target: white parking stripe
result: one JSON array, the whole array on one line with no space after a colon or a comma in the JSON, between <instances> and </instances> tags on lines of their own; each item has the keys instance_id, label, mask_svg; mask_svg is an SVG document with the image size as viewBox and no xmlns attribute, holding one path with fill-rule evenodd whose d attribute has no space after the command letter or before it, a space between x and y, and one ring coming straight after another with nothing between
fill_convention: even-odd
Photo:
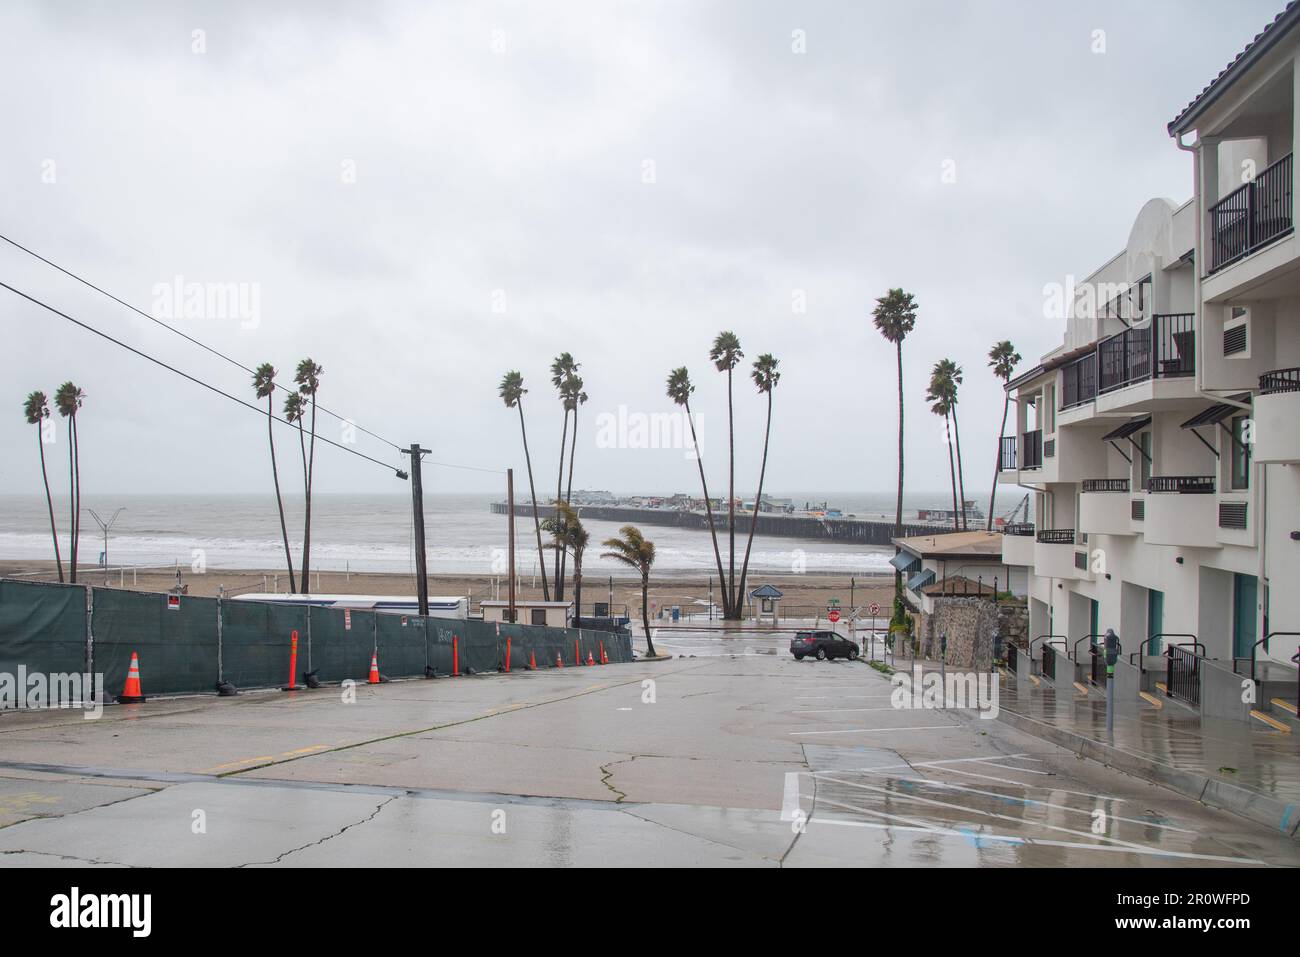
<instances>
[{"instance_id":1,"label":"white parking stripe","mask_svg":"<svg viewBox=\"0 0 1300 957\"><path fill-rule=\"evenodd\" d=\"M949 730L960 726L955 724L937 726L893 727L866 728L816 731L803 731L787 732L791 736L806 735L819 735L857 733L889 733L936 730Z\"/></svg>"},{"instance_id":2,"label":"white parking stripe","mask_svg":"<svg viewBox=\"0 0 1300 957\"><path fill-rule=\"evenodd\" d=\"M781 821L793 821L800 810L800 785L798 772L786 772L785 777L781 816Z\"/></svg>"}]
</instances>

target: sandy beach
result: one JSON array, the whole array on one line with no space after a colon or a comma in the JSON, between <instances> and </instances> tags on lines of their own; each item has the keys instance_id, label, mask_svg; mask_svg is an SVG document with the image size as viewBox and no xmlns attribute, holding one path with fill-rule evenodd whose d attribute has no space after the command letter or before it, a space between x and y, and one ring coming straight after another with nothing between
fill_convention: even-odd
<instances>
[{"instance_id":1,"label":"sandy beach","mask_svg":"<svg viewBox=\"0 0 1300 957\"><path fill-rule=\"evenodd\" d=\"M785 594L781 605L789 613L812 613L836 597L845 610L853 603L862 607L875 600L887 615L894 586L892 576L857 577L853 582L847 575L811 574L749 576L747 590L771 583ZM226 596L252 592L288 591L285 571L210 568L200 575L181 565L181 581L190 595L213 597L223 588ZM415 579L408 574L322 570L312 572L311 592L321 594L415 595ZM164 592L176 586L175 568L105 570L88 566L79 569L79 582L144 591ZM660 581L651 580L650 601L656 607L678 606L706 611L709 592L707 578L667 577ZM483 575L438 574L429 578L430 595L468 595L473 603L496 596L505 597L508 584L506 579ZM52 561L0 561L0 576L39 581L58 580ZM634 579L613 579L614 606L628 605L636 616L640 600L640 586ZM609 600L610 578L583 578L583 606L589 615L592 602ZM517 599L540 599L543 593L530 576L521 579ZM566 596L571 598L572 578L566 584Z\"/></svg>"}]
</instances>

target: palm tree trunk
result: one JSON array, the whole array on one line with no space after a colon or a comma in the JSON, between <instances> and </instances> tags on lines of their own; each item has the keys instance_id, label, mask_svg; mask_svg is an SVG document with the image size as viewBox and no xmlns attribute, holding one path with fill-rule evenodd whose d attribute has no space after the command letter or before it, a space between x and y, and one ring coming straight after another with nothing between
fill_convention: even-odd
<instances>
[{"instance_id":1,"label":"palm tree trunk","mask_svg":"<svg viewBox=\"0 0 1300 957\"><path fill-rule=\"evenodd\" d=\"M545 566L544 553L540 530L540 521L538 515L536 497L531 460L526 434L526 427L522 407L522 397L517 403L519 414L530 487L530 492L539 560L540 573L543 589L543 597L545 601L550 601L550 587Z\"/></svg>"},{"instance_id":2,"label":"palm tree trunk","mask_svg":"<svg viewBox=\"0 0 1300 957\"><path fill-rule=\"evenodd\" d=\"M684 407L691 430L693 446L701 480L706 508L706 515L711 536L717 570L722 593L723 611L724 619L729 618L731 603L725 587L726 581L720 557L720 549L714 524L710 498L702 462L702 455L700 451L693 419L689 406L689 402L685 402Z\"/></svg>"},{"instance_id":3,"label":"palm tree trunk","mask_svg":"<svg viewBox=\"0 0 1300 957\"><path fill-rule=\"evenodd\" d=\"M903 371L901 355L901 339L896 342L898 399L898 456L896 512L894 538L902 537L902 519L904 476L904 408ZM895 569L895 595L900 596L902 592L901 570ZM896 545L895 556L901 550Z\"/></svg>"},{"instance_id":4,"label":"palm tree trunk","mask_svg":"<svg viewBox=\"0 0 1300 957\"><path fill-rule=\"evenodd\" d=\"M734 556L735 546L735 508L734 485L734 419L732 385L732 371L729 367L728 372L729 463L729 487L728 510L729 540L729 572L726 590L730 593L731 610L728 617L739 620L740 614L739 596L734 591L736 585Z\"/></svg>"},{"instance_id":5,"label":"palm tree trunk","mask_svg":"<svg viewBox=\"0 0 1300 957\"><path fill-rule=\"evenodd\" d=\"M770 389L767 394L767 412L763 451L758 488L751 517L751 525L746 546L739 584L738 597L740 601L744 601L748 565L757 522L759 508L765 476L765 470L769 447L772 403L772 393Z\"/></svg>"},{"instance_id":6,"label":"palm tree trunk","mask_svg":"<svg viewBox=\"0 0 1300 957\"><path fill-rule=\"evenodd\" d=\"M573 478L574 457L576 452L577 434L577 407L575 399L575 406L573 410L573 433L570 445L569 470L565 494L566 504L571 504L571 497ZM561 552L560 577L562 581L566 571L568 554L567 549ZM581 610L579 605L576 610L579 615Z\"/></svg>"},{"instance_id":7,"label":"palm tree trunk","mask_svg":"<svg viewBox=\"0 0 1300 957\"><path fill-rule=\"evenodd\" d=\"M998 477L1000 473L1001 457L1000 459L1001 442L1008 414L1009 400L1004 392L1004 410L1002 418L1002 423L998 432L998 451L992 488L990 495L990 501L986 521L986 530L992 530Z\"/></svg>"},{"instance_id":8,"label":"palm tree trunk","mask_svg":"<svg viewBox=\"0 0 1300 957\"><path fill-rule=\"evenodd\" d=\"M289 580L289 590L291 594L296 592L296 585L287 531L287 527L278 476L273 430L273 404L274 394L270 393L268 397L268 437L273 475L273 479L286 558Z\"/></svg>"},{"instance_id":9,"label":"palm tree trunk","mask_svg":"<svg viewBox=\"0 0 1300 957\"><path fill-rule=\"evenodd\" d=\"M302 568L303 594L310 594L309 562L311 527L312 499L312 488L314 473L314 458L316 407L315 392L311 395L312 407L310 442L310 453L307 470L307 482L305 512L304 556Z\"/></svg>"},{"instance_id":10,"label":"palm tree trunk","mask_svg":"<svg viewBox=\"0 0 1300 957\"><path fill-rule=\"evenodd\" d=\"M648 575L643 574L642 579L642 613L648 657L657 657L653 644L650 629L648 613Z\"/></svg>"},{"instance_id":11,"label":"palm tree trunk","mask_svg":"<svg viewBox=\"0 0 1300 957\"><path fill-rule=\"evenodd\" d=\"M305 437L305 432L300 417L297 421L300 441L300 451L302 456L303 470L304 502L309 501L310 494L308 480L308 462ZM306 577L308 572L306 548L306 541L305 539L302 572L302 594L307 594L309 590L307 586Z\"/></svg>"},{"instance_id":12,"label":"palm tree trunk","mask_svg":"<svg viewBox=\"0 0 1300 957\"><path fill-rule=\"evenodd\" d=\"M71 532L72 538L70 546L71 566L70 582L75 584L77 580L77 570L79 550L79 520L80 514L79 475L79 459L75 411L69 416L70 424L69 430L71 442L69 447L70 461L70 478L73 485L70 489L71 507Z\"/></svg>"},{"instance_id":13,"label":"palm tree trunk","mask_svg":"<svg viewBox=\"0 0 1300 957\"><path fill-rule=\"evenodd\" d=\"M556 505L560 501L563 486L564 464L564 459L568 436L569 409L565 408L564 413L564 423L559 461L559 471L557 479L557 489L555 499ZM561 577L561 556L562 546L557 542L555 546L554 568L555 574L555 600L563 600L563 583ZM555 513L558 515L558 508Z\"/></svg>"},{"instance_id":14,"label":"palm tree trunk","mask_svg":"<svg viewBox=\"0 0 1300 957\"><path fill-rule=\"evenodd\" d=\"M963 530L968 529L968 522L966 514L966 503L964 487L964 478L960 445L960 435L956 404L954 400L952 412L953 434L956 446L956 455L959 495L961 511L961 525Z\"/></svg>"},{"instance_id":15,"label":"palm tree trunk","mask_svg":"<svg viewBox=\"0 0 1300 957\"><path fill-rule=\"evenodd\" d=\"M950 481L952 490L954 509L954 532L960 531L960 514L958 509L957 492L957 480L953 455L953 445L948 414L945 414L945 429L947 441L950 470Z\"/></svg>"},{"instance_id":16,"label":"palm tree trunk","mask_svg":"<svg viewBox=\"0 0 1300 957\"><path fill-rule=\"evenodd\" d=\"M575 616L580 622L581 614L581 589L582 583L581 558L581 554L575 551L574 558L574 586Z\"/></svg>"},{"instance_id":17,"label":"palm tree trunk","mask_svg":"<svg viewBox=\"0 0 1300 957\"><path fill-rule=\"evenodd\" d=\"M59 546L51 493L43 448L44 444L38 422L37 432L42 474L46 497L58 574L58 579L61 584L65 581Z\"/></svg>"}]
</instances>

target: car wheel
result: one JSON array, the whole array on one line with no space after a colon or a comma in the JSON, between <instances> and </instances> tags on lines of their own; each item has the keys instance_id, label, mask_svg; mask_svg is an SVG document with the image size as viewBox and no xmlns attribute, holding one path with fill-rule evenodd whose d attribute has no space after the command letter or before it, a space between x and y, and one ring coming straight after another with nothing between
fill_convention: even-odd
<instances>
[{"instance_id":1,"label":"car wheel","mask_svg":"<svg viewBox=\"0 0 1300 957\"><path fill-rule=\"evenodd\" d=\"M803 660L804 656L803 654L794 654L794 660L799 661Z\"/></svg>"},{"instance_id":2,"label":"car wheel","mask_svg":"<svg viewBox=\"0 0 1300 957\"><path fill-rule=\"evenodd\" d=\"M823 661L827 659L827 651L823 648L819 648L816 652L816 659L819 661Z\"/></svg>"},{"instance_id":3,"label":"car wheel","mask_svg":"<svg viewBox=\"0 0 1300 957\"><path fill-rule=\"evenodd\" d=\"M851 660L856 660L859 654L859 650L855 647L850 647L848 654L848 658Z\"/></svg>"}]
</instances>

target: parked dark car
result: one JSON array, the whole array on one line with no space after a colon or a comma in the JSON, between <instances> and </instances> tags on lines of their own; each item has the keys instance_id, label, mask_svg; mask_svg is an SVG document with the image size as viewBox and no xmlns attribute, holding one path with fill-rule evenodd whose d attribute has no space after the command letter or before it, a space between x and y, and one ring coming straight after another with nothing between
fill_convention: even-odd
<instances>
[{"instance_id":1,"label":"parked dark car","mask_svg":"<svg viewBox=\"0 0 1300 957\"><path fill-rule=\"evenodd\" d=\"M825 660L840 657L852 660L858 658L859 650L856 642L841 636L832 631L800 631L795 634L790 645L790 650L796 660L801 660L808 655L812 655L818 660Z\"/></svg>"}]
</instances>

